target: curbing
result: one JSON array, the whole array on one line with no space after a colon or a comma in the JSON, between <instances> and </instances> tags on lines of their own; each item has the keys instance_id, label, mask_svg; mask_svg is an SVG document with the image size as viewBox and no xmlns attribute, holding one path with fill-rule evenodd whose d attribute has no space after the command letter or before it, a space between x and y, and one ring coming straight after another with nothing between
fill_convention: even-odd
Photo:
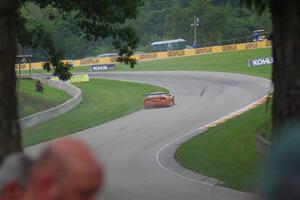
<instances>
[{"instance_id":1,"label":"curbing","mask_svg":"<svg viewBox=\"0 0 300 200\"><path fill-rule=\"evenodd\" d=\"M81 103L82 99L82 91L78 88L73 85L66 82L49 80L47 78L46 83L51 87L56 88L64 91L68 93L72 98L64 103L57 106L48 110L42 111L21 119L20 120L20 124L21 128L28 128L47 121L52 119L67 112L71 110Z\"/></svg>"},{"instance_id":2,"label":"curbing","mask_svg":"<svg viewBox=\"0 0 300 200\"><path fill-rule=\"evenodd\" d=\"M202 175L198 173L191 170L185 168L178 163L175 159L175 154L179 146L183 144L183 143L197 135L202 134L207 130L218 125L222 124L228 120L240 115L262 104L268 100L269 96L270 95L266 95L253 103L241 109L230 114L220 118L212 122L197 129L191 131L173 141L172 141L164 146L157 152L156 157L156 162L162 169L171 174L191 181L196 182L213 187L214 190L221 190L226 191L230 193L234 193L242 196L251 199L255 197L255 195L250 193L239 191L233 189L227 188L222 186L223 182L214 178Z\"/></svg>"}]
</instances>

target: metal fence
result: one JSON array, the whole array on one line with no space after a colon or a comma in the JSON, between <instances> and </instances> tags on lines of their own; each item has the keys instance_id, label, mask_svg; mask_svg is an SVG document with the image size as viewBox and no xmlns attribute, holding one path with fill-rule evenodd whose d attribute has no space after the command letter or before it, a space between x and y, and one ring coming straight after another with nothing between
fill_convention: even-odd
<instances>
[{"instance_id":1,"label":"metal fence","mask_svg":"<svg viewBox=\"0 0 300 200\"><path fill-rule=\"evenodd\" d=\"M199 45L200 48L203 47L217 46L226 45L235 44L244 43L253 42L254 38L253 35L248 35L246 36L237 38L233 38L225 40L220 40L215 42L201 43ZM266 32L265 35L267 40L271 40L271 38L272 32Z\"/></svg>"}]
</instances>

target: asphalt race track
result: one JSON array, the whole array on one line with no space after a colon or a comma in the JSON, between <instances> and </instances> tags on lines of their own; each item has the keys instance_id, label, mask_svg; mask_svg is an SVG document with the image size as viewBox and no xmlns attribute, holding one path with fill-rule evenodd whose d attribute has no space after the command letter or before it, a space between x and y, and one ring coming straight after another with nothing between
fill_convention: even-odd
<instances>
[{"instance_id":1,"label":"asphalt race track","mask_svg":"<svg viewBox=\"0 0 300 200\"><path fill-rule=\"evenodd\" d=\"M89 145L106 166L107 174L107 181L105 189L101 194L99 199L106 200L218 200L225 200L246 199L245 194L189 180L170 173L161 167L156 160L156 156L162 147L192 130L196 129L244 107L266 95L270 90L270 81L260 78L243 75L209 72L137 72L109 73L92 73L91 78L104 78L135 81L157 85L168 88L175 94L176 102L175 106L167 108L142 110L127 116L93 128L80 132L72 136L79 138ZM45 145L41 144L26 149L34 155Z\"/></svg>"}]
</instances>

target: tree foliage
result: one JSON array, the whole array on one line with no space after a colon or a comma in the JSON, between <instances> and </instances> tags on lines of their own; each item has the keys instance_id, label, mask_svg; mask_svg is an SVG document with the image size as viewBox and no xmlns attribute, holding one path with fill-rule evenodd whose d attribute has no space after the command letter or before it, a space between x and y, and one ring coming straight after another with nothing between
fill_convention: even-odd
<instances>
[{"instance_id":1,"label":"tree foliage","mask_svg":"<svg viewBox=\"0 0 300 200\"><path fill-rule=\"evenodd\" d=\"M137 11L140 6L142 6L142 0L116 0L118 1L102 0L95 1L93 0L84 0L80 1L68 0L20 0L21 4L25 6L29 3L33 3L48 12L46 14L50 21L55 19L55 14L49 11L49 9L54 9L60 14L61 20L57 20L58 23L66 20L67 19L77 26L75 30L77 30L76 34L89 41L98 39L111 37L115 48L119 51L119 55L125 57L119 60L134 66L136 61L130 58L139 41L138 37L134 30L130 27L121 25L125 23L126 19L135 19L137 16ZM64 58L64 48L59 48L58 42L54 42L46 26L39 21L35 21L30 25L26 25L27 19L20 14L20 30L18 36L18 41L24 46L41 49L47 54L49 60L54 68L54 75L58 75L61 80L67 80L71 75L69 71L70 66L60 61ZM61 38L63 42L64 37Z\"/></svg>"},{"instance_id":2,"label":"tree foliage","mask_svg":"<svg viewBox=\"0 0 300 200\"><path fill-rule=\"evenodd\" d=\"M64 20L66 18L72 19L72 23L76 25L78 31L77 34L82 36L87 39L92 40L111 36L120 51L121 55L129 56L138 43L138 39L131 29L122 25L127 19L136 19L138 7L142 5L142 0L79 0L15 0L0 0L0 92L0 139L1 143L0 154L0 165L6 155L21 150L21 137L18 119L17 109L15 65L17 49L16 38L19 44L33 48L37 48L46 52L52 65L55 69L54 74L59 75L60 79L65 80L70 77L69 70L70 66L61 62L64 52L55 44L64 42L64 37L59 41L54 41L52 34L48 32L48 27L43 24L43 20L30 20L23 16L22 10L25 9L28 3L32 2L44 10L49 11L56 9ZM46 12L46 14L38 13L42 16L47 16L50 21L54 21L61 25L63 21L58 22L53 12ZM49 69L51 63L46 63L45 68ZM133 62L135 61L123 59L124 62ZM132 33L132 37L128 36Z\"/></svg>"},{"instance_id":3,"label":"tree foliage","mask_svg":"<svg viewBox=\"0 0 300 200\"><path fill-rule=\"evenodd\" d=\"M67 15L71 12L73 12L73 19L75 24L84 32L87 39L97 39L100 37L105 38L111 35L113 38L117 38L121 37L124 31L120 24L124 23L126 19L135 19L137 16L137 10L142 4L142 0L117 0L113 1L107 0L83 0L79 1L69 0L21 0L21 3L33 2L40 6L41 8L45 8L50 5L58 10L61 14Z\"/></svg>"},{"instance_id":4,"label":"tree foliage","mask_svg":"<svg viewBox=\"0 0 300 200\"><path fill-rule=\"evenodd\" d=\"M214 0L210 1L204 0L180 0L166 1L155 0L151 1L146 1L144 7L140 10L140 15L134 25L137 30L138 35L142 38L141 46L145 46L150 44L156 40L160 40L182 38L186 40L191 45L194 39L193 29L191 26L195 14L200 20L197 32L197 42L203 45L208 43L215 42L251 35L254 30L263 29L267 31L271 31L271 17L269 11L262 12L261 14L254 12L252 8L248 9L249 8L242 7L239 0Z\"/></svg>"},{"instance_id":5,"label":"tree foliage","mask_svg":"<svg viewBox=\"0 0 300 200\"><path fill-rule=\"evenodd\" d=\"M191 26L194 15L198 16L200 20L199 26L197 30L198 34L198 44L203 45L208 43L221 41L233 38L237 38L252 34L253 30L260 29L271 30L271 20L270 13L266 11L259 15L253 12L249 9L240 7L240 2L237 0L214 0L210 1L204 0L145 0L144 6L139 10L136 20L130 19L125 21L125 26L133 27L137 34L130 33L131 37L139 37L140 41L137 47L138 51L149 51L150 44L155 41L179 38L186 39L189 45L193 42L194 38L193 30ZM104 53L115 52L117 46L120 50L120 42L114 42L113 37L108 37L104 40L100 37L98 40L86 41L85 33L81 31L77 24L73 22L77 11L71 11L67 15L52 6L40 8L37 4L26 4L29 9L22 9L22 15L33 24L37 21L43 21L45 31L50 32L56 47L62 50L66 58L71 59L75 59L94 56ZM127 50L133 51L134 47ZM32 12L27 11L32 9ZM121 46L124 46L122 41Z\"/></svg>"},{"instance_id":6,"label":"tree foliage","mask_svg":"<svg viewBox=\"0 0 300 200\"><path fill-rule=\"evenodd\" d=\"M260 13L264 12L267 9L269 9L271 1L272 0L241 0L241 3L245 5L250 8L253 7Z\"/></svg>"}]
</instances>

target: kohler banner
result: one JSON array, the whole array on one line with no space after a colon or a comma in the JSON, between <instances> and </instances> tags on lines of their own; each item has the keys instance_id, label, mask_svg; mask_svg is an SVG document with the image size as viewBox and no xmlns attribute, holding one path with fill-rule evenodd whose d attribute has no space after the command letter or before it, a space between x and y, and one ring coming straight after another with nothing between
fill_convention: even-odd
<instances>
[{"instance_id":1,"label":"kohler banner","mask_svg":"<svg viewBox=\"0 0 300 200\"><path fill-rule=\"evenodd\" d=\"M265 58L260 58L252 60L248 60L248 66L251 67L255 67L267 65L273 64L273 58L271 57L267 57Z\"/></svg>"},{"instance_id":2,"label":"kohler banner","mask_svg":"<svg viewBox=\"0 0 300 200\"><path fill-rule=\"evenodd\" d=\"M90 69L90 71L101 71L114 70L116 68L115 64L106 64L102 65L104 64L100 64L98 65L92 65Z\"/></svg>"}]
</instances>

